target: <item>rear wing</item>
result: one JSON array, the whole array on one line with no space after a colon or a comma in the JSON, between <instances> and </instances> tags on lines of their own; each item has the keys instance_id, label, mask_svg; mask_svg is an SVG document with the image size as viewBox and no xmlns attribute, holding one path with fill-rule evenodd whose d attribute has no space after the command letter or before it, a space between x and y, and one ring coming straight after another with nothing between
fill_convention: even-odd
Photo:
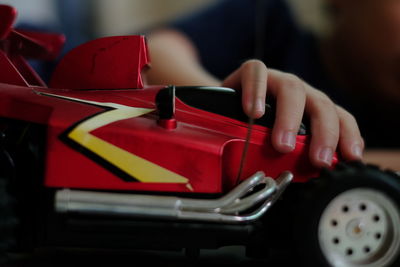
<instances>
[{"instance_id":1,"label":"rear wing","mask_svg":"<svg viewBox=\"0 0 400 267\"><path fill-rule=\"evenodd\" d=\"M31 67L27 62L25 58L45 60L54 60L59 54L65 41L64 35L58 34L33 32L27 31L17 30L12 27L16 18L17 14L16 10L12 7L5 5L0 5L0 70L0 82L24 86L46 86L40 77Z\"/></svg>"},{"instance_id":2,"label":"rear wing","mask_svg":"<svg viewBox=\"0 0 400 267\"><path fill-rule=\"evenodd\" d=\"M143 88L143 81L141 75L141 70L149 64L148 50L144 36L117 36L100 38L77 47L66 54L56 68L50 82L50 87L70 89L116 89ZM48 60L56 59L65 41L64 35L16 30L12 26L15 20L17 13L15 9L6 5L0 5L0 83L6 83L24 86L46 86L37 73L30 67L25 58Z\"/></svg>"}]
</instances>

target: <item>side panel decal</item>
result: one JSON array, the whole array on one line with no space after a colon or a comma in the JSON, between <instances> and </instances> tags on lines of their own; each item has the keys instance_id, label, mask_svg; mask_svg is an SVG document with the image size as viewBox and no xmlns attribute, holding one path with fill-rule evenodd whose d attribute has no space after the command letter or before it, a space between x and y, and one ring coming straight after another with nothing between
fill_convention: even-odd
<instances>
[{"instance_id":1,"label":"side panel decal","mask_svg":"<svg viewBox=\"0 0 400 267\"><path fill-rule=\"evenodd\" d=\"M101 164L105 167L110 166L119 170L116 174L120 176L125 176L124 180L130 180L126 178L127 174L131 181L138 181L148 183L183 183L190 187L188 183L188 179L180 175L140 157L133 154L123 149L105 141L91 134L91 132L114 122L131 118L138 117L153 111L153 109L131 107L119 104L91 101L82 99L47 93L39 92L39 94L92 105L104 107L106 110L83 120L71 128L66 131L63 135L102 159L107 164Z\"/></svg>"}]
</instances>

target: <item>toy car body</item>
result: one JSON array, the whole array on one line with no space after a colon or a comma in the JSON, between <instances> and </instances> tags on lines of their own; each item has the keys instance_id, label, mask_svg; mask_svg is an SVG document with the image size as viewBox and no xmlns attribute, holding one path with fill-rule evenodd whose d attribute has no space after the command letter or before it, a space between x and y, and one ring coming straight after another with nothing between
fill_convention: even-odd
<instances>
[{"instance_id":1,"label":"toy car body","mask_svg":"<svg viewBox=\"0 0 400 267\"><path fill-rule=\"evenodd\" d=\"M268 232L268 227L283 228L296 213L297 204L314 206L302 194L309 191L310 184L319 182L320 170L312 166L308 158L309 136L305 129L297 136L295 152L282 155L273 149L269 138L273 120L273 110L255 124L248 139L249 128L246 117L240 107L240 97L231 88L157 86L143 86L141 71L150 62L144 36L122 36L101 38L85 44L69 52L58 65L48 87L26 62L23 57L50 58L57 54L63 42L63 36L57 35L16 31L11 27L16 13L11 7L1 6L0 12L6 19L0 29L1 43L0 48L0 116L2 180L9 182L3 193L18 204L4 207L20 222L14 227L19 235L9 238L23 247L52 246L108 247L117 248L193 249L216 247L229 244L241 244L262 253L264 248L271 245L277 237ZM343 201L339 190L322 202L325 206L307 219L321 221L318 227L309 223L299 215L294 228L305 224L305 229L312 226L316 237L321 230L329 240L308 240L322 256L321 261L337 266L344 263L364 262L376 264L376 256L358 255L355 261L349 254L349 246L354 253L358 247L367 247L371 255L386 255L387 247L393 250L378 264L392 264L399 258L398 200L383 187L384 197L376 203L369 193L361 193L365 200L351 200L349 205L364 205L376 209L370 213L386 221L385 226L372 228L382 234L389 228L394 237L380 238L360 244L350 235L341 232L337 234L328 225L336 211L324 213L328 204ZM290 190L285 195L288 200L302 199L294 205L281 204L291 215L283 216L278 212L266 212L278 199L290 182ZM347 229L367 232L361 212L345 217ZM398 186L397 177L361 164L360 171L369 176L386 176ZM332 239L347 240L348 247L336 248ZM352 176L356 167L344 167L344 176ZM295 241L303 243L302 229ZM340 170L329 174L340 179ZM359 179L347 188L358 187ZM260 233L272 241L260 240ZM323 193L332 188L325 184ZM334 166L339 161L335 155Z\"/></svg>"}]
</instances>

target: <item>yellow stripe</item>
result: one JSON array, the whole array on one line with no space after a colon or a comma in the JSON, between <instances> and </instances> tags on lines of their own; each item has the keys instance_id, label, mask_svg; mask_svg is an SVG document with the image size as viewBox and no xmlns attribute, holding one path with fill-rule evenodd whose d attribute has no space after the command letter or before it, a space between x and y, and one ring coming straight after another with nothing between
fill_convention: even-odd
<instances>
[{"instance_id":1,"label":"yellow stripe","mask_svg":"<svg viewBox=\"0 0 400 267\"><path fill-rule=\"evenodd\" d=\"M188 179L180 175L122 149L89 133L99 128L117 121L137 117L153 111L153 109L139 108L131 107L114 103L107 103L92 101L52 94L44 93L40 92L40 94L76 101L84 103L113 108L113 110L107 111L99 114L78 124L68 135L68 137L99 156L118 168L142 182L151 183L188 183Z\"/></svg>"}]
</instances>

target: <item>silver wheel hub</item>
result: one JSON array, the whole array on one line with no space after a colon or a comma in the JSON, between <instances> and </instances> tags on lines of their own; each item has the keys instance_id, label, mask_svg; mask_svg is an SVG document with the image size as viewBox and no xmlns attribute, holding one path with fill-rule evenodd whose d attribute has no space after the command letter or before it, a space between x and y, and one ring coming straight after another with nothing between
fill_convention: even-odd
<instances>
[{"instance_id":1,"label":"silver wheel hub","mask_svg":"<svg viewBox=\"0 0 400 267\"><path fill-rule=\"evenodd\" d=\"M340 266L375 266L380 267L390 265L397 256L399 252L400 244L400 217L399 210L394 202L382 192L376 190L364 188L359 188L346 191L338 195L331 201L322 214L318 228L318 237L322 252L330 265L335 267Z\"/></svg>"}]
</instances>

